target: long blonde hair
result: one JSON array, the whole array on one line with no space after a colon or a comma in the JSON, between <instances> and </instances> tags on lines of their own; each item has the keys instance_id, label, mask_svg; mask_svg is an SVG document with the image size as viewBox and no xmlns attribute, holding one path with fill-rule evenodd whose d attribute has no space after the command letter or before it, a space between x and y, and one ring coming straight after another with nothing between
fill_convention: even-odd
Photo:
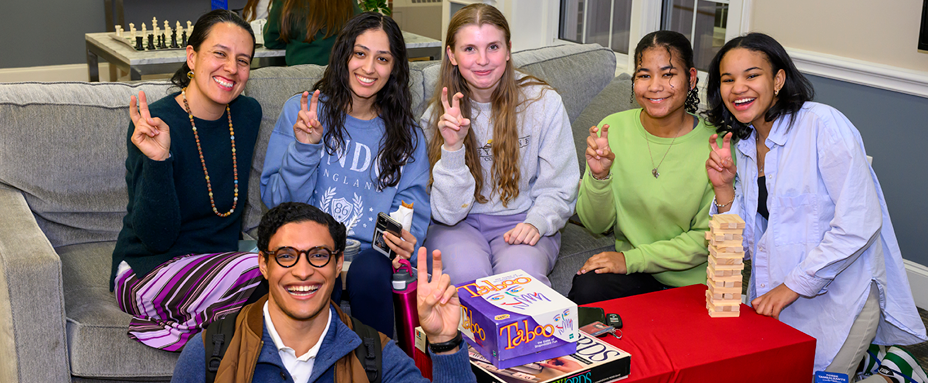
<instances>
[{"instance_id":1,"label":"long blonde hair","mask_svg":"<svg viewBox=\"0 0 928 383\"><path fill-rule=\"evenodd\" d=\"M517 80L515 70L510 59L496 88L491 95L492 112L490 117L494 128L491 148L494 162L491 174L501 200L503 207L519 196L519 183L521 175L519 168L520 156L517 117L518 108L528 102L532 102L540 98L525 99L521 88L536 85L549 86L543 81L529 74ZM504 31L507 51L511 49L511 36L508 23L503 15L495 7L476 2L457 11L450 21L445 41L453 52L456 42L456 35L459 30L470 25L481 26L487 24L495 26ZM441 64L440 75L434 95L430 101L432 107L431 126L435 128L444 111L441 102L442 89L447 87L449 96L459 92L464 96L460 102L462 117L471 119L473 114L470 90L458 67L452 64L446 54ZM479 203L485 203L489 200L481 193L483 186L483 174L476 136L471 126L464 139L465 153L465 162L475 181L474 198ZM444 142L442 135L436 131L428 145L429 158L432 168L441 157L441 148Z\"/></svg>"},{"instance_id":2,"label":"long blonde hair","mask_svg":"<svg viewBox=\"0 0 928 383\"><path fill-rule=\"evenodd\" d=\"M301 39L308 43L314 41L316 34L322 31L326 32L323 38L336 36L354 14L352 0L284 0L281 11L280 22L280 39L284 42ZM291 28L291 23L305 23L306 36L289 36Z\"/></svg>"}]
</instances>

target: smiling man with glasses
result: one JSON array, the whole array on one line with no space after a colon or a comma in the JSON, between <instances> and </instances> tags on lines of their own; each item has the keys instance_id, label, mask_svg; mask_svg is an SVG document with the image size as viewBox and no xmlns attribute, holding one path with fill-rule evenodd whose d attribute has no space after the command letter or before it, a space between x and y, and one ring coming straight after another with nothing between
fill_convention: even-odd
<instances>
[{"instance_id":1,"label":"smiling man with glasses","mask_svg":"<svg viewBox=\"0 0 928 383\"><path fill-rule=\"evenodd\" d=\"M329 299L342 266L346 235L345 227L332 217L313 206L301 203L284 203L267 212L258 227L259 268L269 284L269 294L255 303L245 306L234 322L234 336L224 335L228 346L215 367L215 381L230 382L255 382L276 381L297 382L344 382L370 379L364 363L356 357L355 350L362 342L354 326L363 326L339 310ZM434 265L432 282L428 280L425 263L426 255L423 247L419 255L419 273L417 304L421 324L430 344L435 382L459 382L476 381L469 367L468 357L457 328L460 318L460 307L456 292L448 276L441 273L441 257L438 251L433 252ZM382 382L426 382L412 360L391 340L378 332L383 347L378 379ZM198 334L187 344L178 361L172 382L203 382L207 380L206 346L202 335ZM217 340L214 326L223 326L218 322L205 332L210 343Z\"/></svg>"}]
</instances>

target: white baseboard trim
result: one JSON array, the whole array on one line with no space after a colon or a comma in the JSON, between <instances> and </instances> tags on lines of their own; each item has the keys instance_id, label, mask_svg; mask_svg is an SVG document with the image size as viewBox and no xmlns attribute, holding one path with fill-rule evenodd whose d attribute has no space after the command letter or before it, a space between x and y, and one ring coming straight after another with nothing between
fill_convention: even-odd
<instances>
[{"instance_id":1,"label":"white baseboard trim","mask_svg":"<svg viewBox=\"0 0 928 383\"><path fill-rule=\"evenodd\" d=\"M41 82L64 81L89 81L88 64L68 64L66 65L57 65L30 67L6 68L0 69L0 82L21 82L34 81ZM109 81L109 64L105 62L101 62L99 68L100 80L104 82Z\"/></svg>"},{"instance_id":2,"label":"white baseboard trim","mask_svg":"<svg viewBox=\"0 0 928 383\"><path fill-rule=\"evenodd\" d=\"M924 265L914 262L908 260L904 260L907 277L916 306L924 310L928 310L928 268Z\"/></svg>"},{"instance_id":3,"label":"white baseboard trim","mask_svg":"<svg viewBox=\"0 0 928 383\"><path fill-rule=\"evenodd\" d=\"M790 48L788 52L798 69L804 73L857 84L928 98L928 71L918 71L827 54Z\"/></svg>"}]
</instances>

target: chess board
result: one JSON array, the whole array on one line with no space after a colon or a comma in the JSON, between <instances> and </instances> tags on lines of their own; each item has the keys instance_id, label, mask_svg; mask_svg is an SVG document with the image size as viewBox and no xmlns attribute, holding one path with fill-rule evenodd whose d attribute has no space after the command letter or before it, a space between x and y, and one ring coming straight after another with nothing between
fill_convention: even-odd
<instances>
[{"instance_id":1,"label":"chess board","mask_svg":"<svg viewBox=\"0 0 928 383\"><path fill-rule=\"evenodd\" d=\"M163 21L163 28L159 28L157 18L153 18L151 23L152 27L150 30L144 22L141 26L141 29L136 29L134 24L130 23L130 30L126 30L120 25L115 26L115 31L109 36L137 51L161 51L184 50L186 45L187 39L192 33L193 27L190 21L186 21L186 28L182 27L179 21L175 22L175 27L171 29L169 21Z\"/></svg>"}]
</instances>

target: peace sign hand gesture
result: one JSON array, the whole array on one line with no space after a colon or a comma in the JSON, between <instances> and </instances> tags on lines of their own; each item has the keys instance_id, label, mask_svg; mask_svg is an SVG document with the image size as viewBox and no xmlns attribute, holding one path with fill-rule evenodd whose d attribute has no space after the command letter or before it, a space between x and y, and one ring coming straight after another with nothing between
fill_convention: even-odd
<instances>
[{"instance_id":1,"label":"peace sign hand gesture","mask_svg":"<svg viewBox=\"0 0 928 383\"><path fill-rule=\"evenodd\" d=\"M461 317L461 309L456 287L450 283L450 277L442 272L441 252L437 249L432 252L433 261L432 280L428 281L427 262L427 253L424 246L419 248L417 266L418 271L417 292L417 308L420 324L430 343L442 343L450 341L457 335L459 322Z\"/></svg>"},{"instance_id":2,"label":"peace sign hand gesture","mask_svg":"<svg viewBox=\"0 0 928 383\"><path fill-rule=\"evenodd\" d=\"M319 121L317 112L318 108L318 102L320 91L316 90L312 95L311 101L309 101L309 92L304 91L301 97L301 108L298 114L297 120L293 127L295 136L298 141L305 144L316 144L320 142L324 130L322 125Z\"/></svg>"},{"instance_id":3,"label":"peace sign hand gesture","mask_svg":"<svg viewBox=\"0 0 928 383\"><path fill-rule=\"evenodd\" d=\"M716 189L724 187L732 187L736 172L736 168L731 155L731 139L732 133L728 132L724 137L722 146L717 145L718 134L714 134L709 138L710 154L706 164L707 173L710 181Z\"/></svg>"},{"instance_id":4,"label":"peace sign hand gesture","mask_svg":"<svg viewBox=\"0 0 928 383\"><path fill-rule=\"evenodd\" d=\"M135 95L130 97L130 117L134 126L134 130L130 139L133 144L146 156L151 159L157 161L163 161L169 157L170 141L169 126L159 118L151 118L146 97L144 92L139 92L138 100Z\"/></svg>"},{"instance_id":5,"label":"peace sign hand gesture","mask_svg":"<svg viewBox=\"0 0 928 383\"><path fill-rule=\"evenodd\" d=\"M469 128L470 120L463 117L460 105L460 99L464 97L460 92L454 94L449 105L448 98L448 91L446 87L442 89L442 95L441 100L444 112L438 123L438 128L444 140L444 146L446 150L453 151L459 150L463 145L464 138L467 134Z\"/></svg>"},{"instance_id":6,"label":"peace sign hand gesture","mask_svg":"<svg viewBox=\"0 0 928 383\"><path fill-rule=\"evenodd\" d=\"M586 160L591 173L595 178L604 179L609 173L612 164L615 158L615 154L611 151L608 141L608 133L609 125L603 125L600 136L596 134L600 130L596 125L589 129L590 135L587 139Z\"/></svg>"}]
</instances>

